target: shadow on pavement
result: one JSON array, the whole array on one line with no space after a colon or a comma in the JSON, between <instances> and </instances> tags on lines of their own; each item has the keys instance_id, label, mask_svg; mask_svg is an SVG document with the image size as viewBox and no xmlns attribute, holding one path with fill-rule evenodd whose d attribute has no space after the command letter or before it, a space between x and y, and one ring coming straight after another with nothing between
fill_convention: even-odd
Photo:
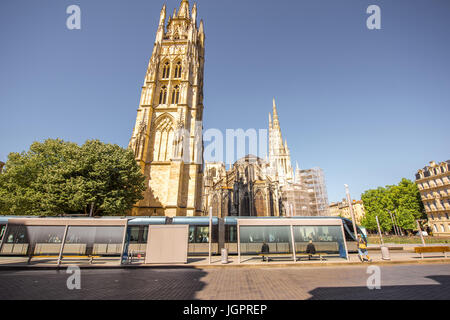
<instances>
[{"instance_id":1,"label":"shadow on pavement","mask_svg":"<svg viewBox=\"0 0 450 320\"><path fill-rule=\"evenodd\" d=\"M450 276L440 276L429 276L425 278L429 278L439 283L438 284L422 285L409 285L385 286L381 283L381 289L370 289L367 287L323 287L317 288L309 292L311 296L310 300L416 300L420 299L429 300L446 300L450 299Z\"/></svg>"},{"instance_id":2,"label":"shadow on pavement","mask_svg":"<svg viewBox=\"0 0 450 320\"><path fill-rule=\"evenodd\" d=\"M196 299L196 293L204 288L205 283L200 280L207 272L193 268L165 269L81 269L80 274L81 289L68 289L67 283L72 274L66 273L66 268L58 270L42 270L0 271L0 283L2 288L9 288L5 290L0 290L0 300L16 300L20 299L27 300L118 300L191 300Z\"/></svg>"}]
</instances>

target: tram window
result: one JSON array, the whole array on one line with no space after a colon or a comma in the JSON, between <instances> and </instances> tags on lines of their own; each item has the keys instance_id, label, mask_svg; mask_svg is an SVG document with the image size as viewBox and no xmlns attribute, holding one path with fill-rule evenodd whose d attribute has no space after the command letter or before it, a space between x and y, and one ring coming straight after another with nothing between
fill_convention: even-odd
<instances>
[{"instance_id":1,"label":"tram window","mask_svg":"<svg viewBox=\"0 0 450 320\"><path fill-rule=\"evenodd\" d=\"M209 240L209 227L197 227L197 234L196 241L194 242L201 243L208 242Z\"/></svg>"},{"instance_id":2,"label":"tram window","mask_svg":"<svg viewBox=\"0 0 450 320\"><path fill-rule=\"evenodd\" d=\"M209 227L207 226L190 226L189 229L189 243L205 243L209 242ZM213 226L212 231L212 242L217 242L218 227L217 226Z\"/></svg>"},{"instance_id":3,"label":"tram window","mask_svg":"<svg viewBox=\"0 0 450 320\"><path fill-rule=\"evenodd\" d=\"M195 228L194 226L190 226L189 229L189 243L193 243L194 242L195 234Z\"/></svg>"},{"instance_id":4,"label":"tram window","mask_svg":"<svg viewBox=\"0 0 450 320\"><path fill-rule=\"evenodd\" d=\"M131 226L130 228L129 226L130 238L130 242L132 242L137 243L139 239L139 231L140 227L138 226Z\"/></svg>"},{"instance_id":5,"label":"tram window","mask_svg":"<svg viewBox=\"0 0 450 320\"><path fill-rule=\"evenodd\" d=\"M3 238L3 236L5 232L6 228L5 224L4 226L3 224L0 228L1 228L0 235L0 242Z\"/></svg>"},{"instance_id":6,"label":"tram window","mask_svg":"<svg viewBox=\"0 0 450 320\"><path fill-rule=\"evenodd\" d=\"M148 233L149 226L148 228L148 226L144 226L142 232L142 243L147 243Z\"/></svg>"},{"instance_id":7,"label":"tram window","mask_svg":"<svg viewBox=\"0 0 450 320\"><path fill-rule=\"evenodd\" d=\"M138 243L142 244L143 243L147 243L148 231L148 226L146 225L143 225L139 226L129 226L127 231L130 236L130 243Z\"/></svg>"},{"instance_id":8,"label":"tram window","mask_svg":"<svg viewBox=\"0 0 450 320\"><path fill-rule=\"evenodd\" d=\"M237 226L231 225L229 226L225 226L225 241L228 242L237 242Z\"/></svg>"},{"instance_id":9,"label":"tram window","mask_svg":"<svg viewBox=\"0 0 450 320\"><path fill-rule=\"evenodd\" d=\"M27 231L25 226L19 225L10 225L7 232L5 242L8 243L28 243Z\"/></svg>"}]
</instances>

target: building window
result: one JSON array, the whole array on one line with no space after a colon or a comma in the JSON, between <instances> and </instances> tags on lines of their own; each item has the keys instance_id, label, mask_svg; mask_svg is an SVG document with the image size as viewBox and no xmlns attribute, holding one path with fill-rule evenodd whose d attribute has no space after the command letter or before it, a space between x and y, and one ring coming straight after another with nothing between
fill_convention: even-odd
<instances>
[{"instance_id":1,"label":"building window","mask_svg":"<svg viewBox=\"0 0 450 320\"><path fill-rule=\"evenodd\" d=\"M168 161L172 158L173 154L173 144L174 134L173 123L171 117L165 116L157 122L156 127L154 142L153 161Z\"/></svg>"},{"instance_id":2,"label":"building window","mask_svg":"<svg viewBox=\"0 0 450 320\"><path fill-rule=\"evenodd\" d=\"M176 85L173 90L172 93L172 104L178 104L179 102L180 89L178 85Z\"/></svg>"},{"instance_id":3,"label":"building window","mask_svg":"<svg viewBox=\"0 0 450 320\"><path fill-rule=\"evenodd\" d=\"M436 224L433 225L434 229L434 232L438 232L438 229Z\"/></svg>"},{"instance_id":4,"label":"building window","mask_svg":"<svg viewBox=\"0 0 450 320\"><path fill-rule=\"evenodd\" d=\"M164 67L163 65L163 69L162 78L164 79L169 78L170 72L170 66L169 62L165 62Z\"/></svg>"},{"instance_id":5,"label":"building window","mask_svg":"<svg viewBox=\"0 0 450 320\"><path fill-rule=\"evenodd\" d=\"M430 214L431 219L433 220L434 218L433 214ZM429 209L429 206L428 207Z\"/></svg>"},{"instance_id":6,"label":"building window","mask_svg":"<svg viewBox=\"0 0 450 320\"><path fill-rule=\"evenodd\" d=\"M166 104L167 96L167 88L168 87L164 86L161 88L159 100L159 104Z\"/></svg>"},{"instance_id":7,"label":"building window","mask_svg":"<svg viewBox=\"0 0 450 320\"><path fill-rule=\"evenodd\" d=\"M445 232L445 228L444 224L439 225L441 226L441 232Z\"/></svg>"},{"instance_id":8,"label":"building window","mask_svg":"<svg viewBox=\"0 0 450 320\"><path fill-rule=\"evenodd\" d=\"M175 78L181 78L181 74L182 70L181 61L177 62L175 69Z\"/></svg>"}]
</instances>

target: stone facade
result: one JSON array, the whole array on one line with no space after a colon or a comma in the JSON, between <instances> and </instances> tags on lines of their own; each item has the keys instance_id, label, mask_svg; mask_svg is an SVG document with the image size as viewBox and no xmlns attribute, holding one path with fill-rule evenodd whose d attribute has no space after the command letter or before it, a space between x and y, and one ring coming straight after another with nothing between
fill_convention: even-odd
<instances>
[{"instance_id":1,"label":"stone facade","mask_svg":"<svg viewBox=\"0 0 450 320\"><path fill-rule=\"evenodd\" d=\"M450 236L450 173L449 168L450 164L450 160L442 162L438 163L431 161L429 166L427 166L417 171L415 184L416 183L420 192L421 197L428 219L428 224L435 236Z\"/></svg>"},{"instance_id":2,"label":"stone facade","mask_svg":"<svg viewBox=\"0 0 450 320\"><path fill-rule=\"evenodd\" d=\"M202 208L203 168L202 164L203 150L202 136L204 48L205 38L203 20L197 28L197 8L195 3L191 11L188 0L182 0L178 11L174 10L173 15L169 17L166 25L166 6L162 8L155 42L145 78L135 124L129 146L135 153L135 157L147 179L147 189L144 194L144 199L138 202L132 210L132 215L146 215L187 216L200 215Z\"/></svg>"},{"instance_id":3,"label":"stone facade","mask_svg":"<svg viewBox=\"0 0 450 320\"><path fill-rule=\"evenodd\" d=\"M208 213L208 208L212 208L214 216L222 217L231 216L280 216L279 189L278 182L274 181L267 174L269 163L253 155L249 155L236 162L230 170L225 170L225 164L218 162L205 164L205 190L204 213Z\"/></svg>"},{"instance_id":4,"label":"stone facade","mask_svg":"<svg viewBox=\"0 0 450 320\"><path fill-rule=\"evenodd\" d=\"M227 171L223 162L205 163L205 176L204 211L206 215L211 206L214 215L221 217L230 216L309 216L326 215L328 205L322 170L318 168L306 170L300 170L297 163L295 175L291 165L290 151L287 146L287 141L283 140L275 100L273 100L273 117L269 112L269 155L267 161L252 155L248 155L238 161Z\"/></svg>"},{"instance_id":5,"label":"stone facade","mask_svg":"<svg viewBox=\"0 0 450 320\"><path fill-rule=\"evenodd\" d=\"M342 202L330 203L329 208L329 216L338 216L347 218L351 220L351 215L349 206L347 200L343 198ZM356 225L360 225L362 220L365 216L365 209L362 200L353 200L352 203L353 211L355 218Z\"/></svg>"}]
</instances>

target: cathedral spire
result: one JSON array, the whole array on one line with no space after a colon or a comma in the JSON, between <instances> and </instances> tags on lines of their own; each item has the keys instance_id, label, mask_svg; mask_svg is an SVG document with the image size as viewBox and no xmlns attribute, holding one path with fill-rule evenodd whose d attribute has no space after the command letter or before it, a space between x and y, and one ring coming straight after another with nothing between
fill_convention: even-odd
<instances>
[{"instance_id":1,"label":"cathedral spire","mask_svg":"<svg viewBox=\"0 0 450 320\"><path fill-rule=\"evenodd\" d=\"M189 4L188 0L182 0L180 6L178 13L178 18L189 18Z\"/></svg>"},{"instance_id":2,"label":"cathedral spire","mask_svg":"<svg viewBox=\"0 0 450 320\"><path fill-rule=\"evenodd\" d=\"M201 18L199 27L198 32L198 38L202 47L204 47L205 38L204 29L204 24L202 19Z\"/></svg>"},{"instance_id":3,"label":"cathedral spire","mask_svg":"<svg viewBox=\"0 0 450 320\"><path fill-rule=\"evenodd\" d=\"M192 8L192 12L191 14L192 24L195 25L196 25L197 9L197 5L195 2Z\"/></svg>"},{"instance_id":4,"label":"cathedral spire","mask_svg":"<svg viewBox=\"0 0 450 320\"><path fill-rule=\"evenodd\" d=\"M162 26L160 25L164 26L166 14L166 5L164 4L161 10L160 14L160 18L159 25Z\"/></svg>"},{"instance_id":5,"label":"cathedral spire","mask_svg":"<svg viewBox=\"0 0 450 320\"><path fill-rule=\"evenodd\" d=\"M273 124L274 128L275 128L279 129L280 127L279 128L279 123L277 111L276 107L275 98L273 98Z\"/></svg>"},{"instance_id":6,"label":"cathedral spire","mask_svg":"<svg viewBox=\"0 0 450 320\"><path fill-rule=\"evenodd\" d=\"M295 178L295 180L294 178L296 184L301 184L301 175L298 163L296 160L296 165L295 176L294 174Z\"/></svg>"},{"instance_id":7,"label":"cathedral spire","mask_svg":"<svg viewBox=\"0 0 450 320\"><path fill-rule=\"evenodd\" d=\"M160 14L160 18L156 36L156 42L161 42L164 36L164 27L166 15L166 5L164 4L161 10Z\"/></svg>"}]
</instances>

